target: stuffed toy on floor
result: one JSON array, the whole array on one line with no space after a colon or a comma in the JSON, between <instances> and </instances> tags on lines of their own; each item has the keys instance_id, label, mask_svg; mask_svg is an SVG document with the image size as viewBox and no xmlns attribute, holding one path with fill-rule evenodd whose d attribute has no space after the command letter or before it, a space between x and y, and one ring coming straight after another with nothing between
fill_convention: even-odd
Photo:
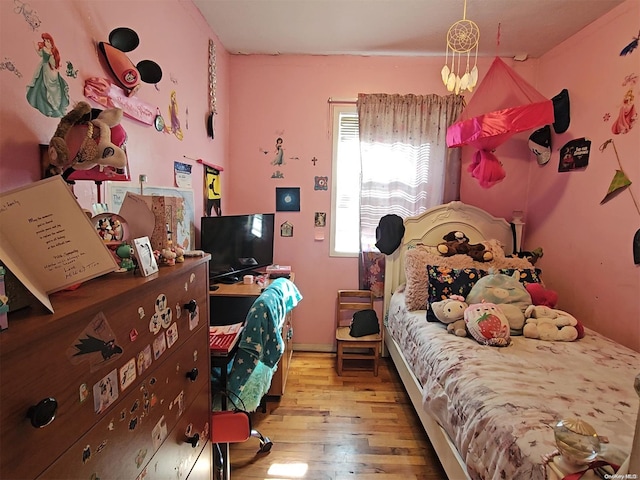
<instances>
[{"instance_id":1,"label":"stuffed toy on floor","mask_svg":"<svg viewBox=\"0 0 640 480\"><path fill-rule=\"evenodd\" d=\"M443 237L444 242L437 245L437 249L440 254L446 257L458 254L464 254L470 256L473 260L481 262L487 262L493 260L493 255L482 243L474 244L470 244L469 239L462 231L452 231Z\"/></svg>"}]
</instances>

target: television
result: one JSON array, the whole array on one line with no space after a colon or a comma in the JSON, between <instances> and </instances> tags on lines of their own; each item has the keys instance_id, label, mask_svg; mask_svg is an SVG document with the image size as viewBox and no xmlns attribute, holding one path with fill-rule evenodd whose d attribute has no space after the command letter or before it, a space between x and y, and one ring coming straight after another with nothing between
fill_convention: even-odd
<instances>
[{"instance_id":1,"label":"television","mask_svg":"<svg viewBox=\"0 0 640 480\"><path fill-rule=\"evenodd\" d=\"M209 266L210 278L211 283L234 283L240 280L242 274L273 264L274 232L275 213L257 213L253 214L201 217L201 234L200 249L211 255Z\"/></svg>"}]
</instances>

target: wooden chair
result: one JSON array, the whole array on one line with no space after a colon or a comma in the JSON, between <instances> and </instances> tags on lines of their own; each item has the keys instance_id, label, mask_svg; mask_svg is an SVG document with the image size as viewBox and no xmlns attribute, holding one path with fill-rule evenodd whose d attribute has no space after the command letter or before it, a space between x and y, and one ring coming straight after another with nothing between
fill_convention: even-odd
<instances>
[{"instance_id":1,"label":"wooden chair","mask_svg":"<svg viewBox=\"0 0 640 480\"><path fill-rule=\"evenodd\" d=\"M380 333L359 337L352 337L349 333L351 320L355 312L366 309L374 309L374 297L372 292L368 290L339 290L337 297L336 326L337 358L337 373L340 377L344 370L369 370L366 364L371 360L374 376L378 376L378 368L383 336L383 326L379 317ZM350 365L354 359L359 362L355 365ZM364 368L357 364L365 362ZM350 364L345 367L345 361Z\"/></svg>"}]
</instances>

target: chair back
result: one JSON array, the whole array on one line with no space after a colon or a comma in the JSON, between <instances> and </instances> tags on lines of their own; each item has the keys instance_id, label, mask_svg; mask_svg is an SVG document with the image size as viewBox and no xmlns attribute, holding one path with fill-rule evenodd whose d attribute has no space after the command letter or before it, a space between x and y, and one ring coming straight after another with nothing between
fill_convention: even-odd
<instances>
[{"instance_id":1,"label":"chair back","mask_svg":"<svg viewBox=\"0 0 640 480\"><path fill-rule=\"evenodd\" d=\"M353 315L355 312L367 309L374 309L374 296L372 291L368 290L339 290L337 296L336 325L337 328L350 325Z\"/></svg>"}]
</instances>

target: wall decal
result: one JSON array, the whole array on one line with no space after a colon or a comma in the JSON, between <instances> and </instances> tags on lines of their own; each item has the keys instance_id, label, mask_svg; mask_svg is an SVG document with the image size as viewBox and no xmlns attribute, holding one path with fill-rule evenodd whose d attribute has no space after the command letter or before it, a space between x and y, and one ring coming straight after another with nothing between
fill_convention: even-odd
<instances>
[{"instance_id":1,"label":"wall decal","mask_svg":"<svg viewBox=\"0 0 640 480\"><path fill-rule=\"evenodd\" d=\"M583 137L569 141L560 149L560 160L558 170L560 172L564 172L587 167L589 158L591 141Z\"/></svg>"},{"instance_id":2,"label":"wall decal","mask_svg":"<svg viewBox=\"0 0 640 480\"><path fill-rule=\"evenodd\" d=\"M293 237L293 226L290 222L286 221L280 226L280 233L282 237Z\"/></svg>"},{"instance_id":3,"label":"wall decal","mask_svg":"<svg viewBox=\"0 0 640 480\"><path fill-rule=\"evenodd\" d=\"M328 188L328 177L326 176L315 176L315 181L314 190L325 190L325 192Z\"/></svg>"},{"instance_id":4,"label":"wall decal","mask_svg":"<svg viewBox=\"0 0 640 480\"><path fill-rule=\"evenodd\" d=\"M21 14L25 20L34 32L38 29L41 23L36 11L25 2L18 0L14 0L14 12L17 14Z\"/></svg>"},{"instance_id":5,"label":"wall decal","mask_svg":"<svg viewBox=\"0 0 640 480\"><path fill-rule=\"evenodd\" d=\"M278 137L276 140L275 148L276 152L275 151L275 156L271 163L273 165L281 165L285 164L284 159L283 137Z\"/></svg>"},{"instance_id":6,"label":"wall decal","mask_svg":"<svg viewBox=\"0 0 640 480\"><path fill-rule=\"evenodd\" d=\"M276 187L276 211L300 211L300 188L298 187L285 188L283 187Z\"/></svg>"},{"instance_id":7,"label":"wall decal","mask_svg":"<svg viewBox=\"0 0 640 480\"><path fill-rule=\"evenodd\" d=\"M48 117L63 117L69 105L69 88L67 82L60 74L60 53L51 34L45 32L41 34L42 41L37 42L35 49L40 61L31 81L27 86L26 97L30 105Z\"/></svg>"},{"instance_id":8,"label":"wall decal","mask_svg":"<svg viewBox=\"0 0 640 480\"><path fill-rule=\"evenodd\" d=\"M172 133L180 140L183 141L183 134L178 116L179 109L177 99L176 92L172 91L170 95L169 113L170 117L171 124L170 128Z\"/></svg>"},{"instance_id":9,"label":"wall decal","mask_svg":"<svg viewBox=\"0 0 640 480\"><path fill-rule=\"evenodd\" d=\"M22 74L17 68L11 59L7 57L5 57L3 62L0 62L0 70L7 70L10 72L14 73L18 78L22 78Z\"/></svg>"},{"instance_id":10,"label":"wall decal","mask_svg":"<svg viewBox=\"0 0 640 480\"><path fill-rule=\"evenodd\" d=\"M634 74L631 74L626 76L621 85L626 88L618 114L611 128L612 134L627 134L632 128L637 120L638 114L635 105L635 100L634 89L638 82L638 75Z\"/></svg>"},{"instance_id":11,"label":"wall decal","mask_svg":"<svg viewBox=\"0 0 640 480\"><path fill-rule=\"evenodd\" d=\"M284 174L279 170L276 170L271 176L271 178L280 178L280 179L284 178Z\"/></svg>"},{"instance_id":12,"label":"wall decal","mask_svg":"<svg viewBox=\"0 0 640 480\"><path fill-rule=\"evenodd\" d=\"M621 56L625 56L632 53L638 46L638 45L640 38L640 33L639 31L638 36L632 37L632 41L621 50L620 55Z\"/></svg>"}]
</instances>

